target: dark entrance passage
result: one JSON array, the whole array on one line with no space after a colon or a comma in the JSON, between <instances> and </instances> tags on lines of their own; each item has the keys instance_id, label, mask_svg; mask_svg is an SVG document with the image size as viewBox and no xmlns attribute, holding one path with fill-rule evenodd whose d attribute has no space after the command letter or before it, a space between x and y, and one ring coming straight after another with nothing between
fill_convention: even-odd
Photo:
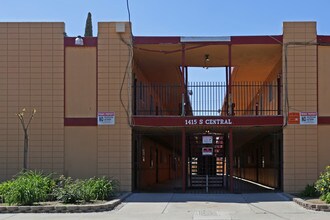
<instances>
[{"instance_id":1,"label":"dark entrance passage","mask_svg":"<svg viewBox=\"0 0 330 220\"><path fill-rule=\"evenodd\" d=\"M237 193L273 191L282 189L282 133L280 127L234 127L231 139L230 133L228 128L210 127L202 127L182 130L181 128L140 128L135 130L133 134L133 190L139 192L182 192L205 193L225 193L232 192ZM232 145L232 158L230 158L230 148Z\"/></svg>"},{"instance_id":2,"label":"dark entrance passage","mask_svg":"<svg viewBox=\"0 0 330 220\"><path fill-rule=\"evenodd\" d=\"M142 131L135 131L133 135L134 139L133 164L133 190L140 192L174 192L181 191L182 185L182 155L181 138L180 133L165 130L161 131L144 130Z\"/></svg>"},{"instance_id":3,"label":"dark entrance passage","mask_svg":"<svg viewBox=\"0 0 330 220\"><path fill-rule=\"evenodd\" d=\"M263 188L265 190L282 190L282 163L283 159L282 144L283 141L281 129L271 128L254 128L250 131L236 130L236 138L234 138L234 163L233 165L234 169L235 185L234 187L236 192L251 192L256 191L256 186ZM256 185L251 188L252 184ZM244 182L244 185L239 183Z\"/></svg>"}]
</instances>

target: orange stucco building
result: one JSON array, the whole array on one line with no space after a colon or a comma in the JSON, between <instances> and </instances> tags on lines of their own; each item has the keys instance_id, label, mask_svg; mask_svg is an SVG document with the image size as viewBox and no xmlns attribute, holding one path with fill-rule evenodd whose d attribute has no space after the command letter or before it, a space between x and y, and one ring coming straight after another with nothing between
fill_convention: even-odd
<instances>
[{"instance_id":1,"label":"orange stucco building","mask_svg":"<svg viewBox=\"0 0 330 220\"><path fill-rule=\"evenodd\" d=\"M23 168L23 131L16 115L22 108L38 110L29 129L28 168L80 178L106 176L119 179L121 190L132 191L211 189L234 191L247 190L238 182L251 181L273 189L296 193L315 181L320 173L330 162L327 136L330 131L330 105L327 99L328 94L330 49L330 36L317 35L316 22L284 22L282 35L214 37L160 37L132 36L129 22L104 22L98 23L98 36L79 39L64 36L64 22L2 23L0 25L0 180L9 179ZM190 67L214 68L219 66L225 70L226 82L189 82Z\"/></svg>"}]
</instances>

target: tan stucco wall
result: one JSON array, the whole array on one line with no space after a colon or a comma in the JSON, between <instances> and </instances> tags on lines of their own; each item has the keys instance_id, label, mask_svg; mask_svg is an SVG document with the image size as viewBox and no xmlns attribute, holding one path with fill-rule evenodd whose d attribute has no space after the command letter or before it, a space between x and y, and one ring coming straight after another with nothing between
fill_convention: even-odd
<instances>
[{"instance_id":1,"label":"tan stucco wall","mask_svg":"<svg viewBox=\"0 0 330 220\"><path fill-rule=\"evenodd\" d=\"M330 125L319 125L318 128L318 174L319 174L324 171L325 167L330 165L330 146L329 139L330 129Z\"/></svg>"},{"instance_id":2,"label":"tan stucco wall","mask_svg":"<svg viewBox=\"0 0 330 220\"><path fill-rule=\"evenodd\" d=\"M125 22L125 33L116 33L116 22L101 22L98 26L98 112L115 112L115 116L116 124L107 126L99 126L97 134L98 148L97 152L98 164L98 175L104 175L119 179L121 186L121 190L131 190L132 184L132 148L131 137L132 133L128 118L126 111L130 112L130 99L131 73L131 65L129 65L129 48L122 40L131 44L131 37L129 29L129 24ZM120 94L121 85L123 85L122 93ZM122 105L122 102L125 106L125 109Z\"/></svg>"},{"instance_id":3,"label":"tan stucco wall","mask_svg":"<svg viewBox=\"0 0 330 220\"><path fill-rule=\"evenodd\" d=\"M66 47L65 50L65 117L96 117L96 64L96 53L97 55L96 47Z\"/></svg>"},{"instance_id":4,"label":"tan stucco wall","mask_svg":"<svg viewBox=\"0 0 330 220\"><path fill-rule=\"evenodd\" d=\"M63 121L64 113L64 61L63 42L64 23L0 23L0 180L11 178L15 174L21 170L23 166L23 135L22 128L16 115L24 106L29 113L35 107L37 111L29 129L30 141L29 168L42 170L46 172L50 172L63 173L64 165L64 125Z\"/></svg>"},{"instance_id":5,"label":"tan stucco wall","mask_svg":"<svg viewBox=\"0 0 330 220\"><path fill-rule=\"evenodd\" d=\"M319 116L330 116L330 103L329 99L330 89L329 83L330 85L330 46L319 46L318 49L318 86L319 108Z\"/></svg>"},{"instance_id":6,"label":"tan stucco wall","mask_svg":"<svg viewBox=\"0 0 330 220\"><path fill-rule=\"evenodd\" d=\"M317 111L317 45L289 45L286 54L285 45L288 43L316 43L316 22L285 22L283 29L283 72L283 95L288 98L288 105L286 105L286 101L284 97L283 103L284 117L289 112L302 112L306 111L313 112ZM308 184L312 184L316 179L318 174L317 170L318 158L318 129L316 125L287 125L283 130L283 177L284 191L289 192L299 192ZM287 55L287 64L285 61L285 55ZM285 85L287 85L287 94Z\"/></svg>"},{"instance_id":7,"label":"tan stucco wall","mask_svg":"<svg viewBox=\"0 0 330 220\"><path fill-rule=\"evenodd\" d=\"M329 85L330 83L330 46L318 46L318 99L319 97L318 106L319 106L318 110L319 116L325 116L330 117L330 103L329 99L330 89ZM318 173L323 172L326 166L330 165L330 146L329 142L330 126L328 125L319 125L318 128Z\"/></svg>"},{"instance_id":8,"label":"tan stucco wall","mask_svg":"<svg viewBox=\"0 0 330 220\"><path fill-rule=\"evenodd\" d=\"M97 170L97 127L73 127L65 127L65 170L64 174L71 177L76 178L88 178L96 176Z\"/></svg>"}]
</instances>

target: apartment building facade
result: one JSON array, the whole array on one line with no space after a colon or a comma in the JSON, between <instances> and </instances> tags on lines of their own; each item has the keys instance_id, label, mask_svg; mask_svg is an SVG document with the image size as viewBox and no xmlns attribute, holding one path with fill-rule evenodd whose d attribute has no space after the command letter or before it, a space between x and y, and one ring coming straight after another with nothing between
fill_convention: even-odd
<instances>
[{"instance_id":1,"label":"apartment building facade","mask_svg":"<svg viewBox=\"0 0 330 220\"><path fill-rule=\"evenodd\" d=\"M120 180L121 190L153 191L161 189L166 191L210 188L239 191L236 181L246 180L287 192L297 192L315 181L322 170L330 163L327 137L330 130L330 105L327 99L329 81L330 36L317 35L316 22L283 22L283 35L212 37L164 37L132 36L129 22L99 22L97 37L85 37L80 39L64 36L65 28L62 22L2 22L0 28L0 179L9 179L23 168L23 130L16 114L23 108L27 109L25 117L29 117L29 111L35 108L37 112L29 128L29 143L28 168L80 178L106 176ZM226 80L222 82L189 82L190 67L223 68Z\"/></svg>"}]
</instances>

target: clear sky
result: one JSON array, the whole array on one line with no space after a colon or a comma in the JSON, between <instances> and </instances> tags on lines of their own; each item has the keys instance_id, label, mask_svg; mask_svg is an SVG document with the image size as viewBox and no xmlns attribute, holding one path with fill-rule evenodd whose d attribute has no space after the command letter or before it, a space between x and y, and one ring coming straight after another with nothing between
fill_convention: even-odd
<instances>
[{"instance_id":1,"label":"clear sky","mask_svg":"<svg viewBox=\"0 0 330 220\"><path fill-rule=\"evenodd\" d=\"M223 36L246 35L278 35L282 34L282 25L283 21L317 21L318 34L330 35L330 0L316 0L312 1L300 0L277 0L275 1L263 0L153 0L129 0L131 15L131 21L133 25L133 34L136 36ZM93 28L94 35L97 35L97 22L102 21L128 21L128 15L126 5L126 0L0 0L0 21L63 21L66 25L66 33L70 36L83 35L86 20L88 12L92 12ZM223 69L215 69L209 68L208 70L191 68L190 75L190 80L195 78L200 81L199 77L201 71L206 71L203 75L203 80L208 81L212 81L215 75L219 77L219 70L223 73ZM221 81L223 81L224 74L220 74L222 78Z\"/></svg>"},{"instance_id":2,"label":"clear sky","mask_svg":"<svg viewBox=\"0 0 330 220\"><path fill-rule=\"evenodd\" d=\"M133 24L133 34L137 36L163 36L217 36L240 35L257 35L282 34L282 21L318 21L318 34L330 34L330 0L316 0L312 1L298 0L278 0L274 1L262 0L171 0L129 0L131 12L131 20ZM83 35L86 18L88 12L92 12L94 34L96 34L97 26L97 21L127 21L128 17L126 7L126 0L0 0L0 21L62 21L66 23L66 31L69 36Z\"/></svg>"}]
</instances>

